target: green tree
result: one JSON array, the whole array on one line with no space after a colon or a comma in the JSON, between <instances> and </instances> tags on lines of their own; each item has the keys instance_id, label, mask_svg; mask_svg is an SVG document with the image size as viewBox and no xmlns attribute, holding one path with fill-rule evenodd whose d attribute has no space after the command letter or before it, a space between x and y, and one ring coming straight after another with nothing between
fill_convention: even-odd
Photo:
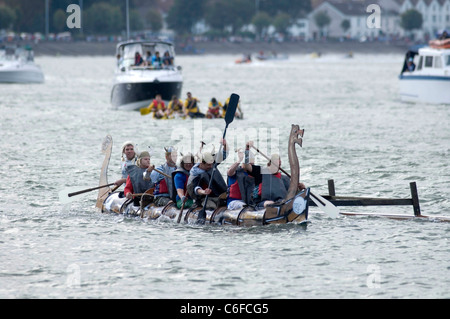
<instances>
[{"instance_id":1,"label":"green tree","mask_svg":"<svg viewBox=\"0 0 450 319\"><path fill-rule=\"evenodd\" d=\"M161 14L158 10L152 9L150 9L146 14L146 20L148 24L148 25L152 31L156 32L160 31L163 27L163 19Z\"/></svg>"},{"instance_id":2,"label":"green tree","mask_svg":"<svg viewBox=\"0 0 450 319\"><path fill-rule=\"evenodd\" d=\"M253 1L243 0L229 0L230 6L230 14L228 18L229 23L232 28L232 33L235 34L245 25L250 23L251 20L255 13L255 9L253 5Z\"/></svg>"},{"instance_id":3,"label":"green tree","mask_svg":"<svg viewBox=\"0 0 450 319\"><path fill-rule=\"evenodd\" d=\"M279 13L285 13L289 15L292 19L296 19L302 17L307 13L311 11L311 0L259 0L259 10L267 12L270 16L275 16Z\"/></svg>"},{"instance_id":4,"label":"green tree","mask_svg":"<svg viewBox=\"0 0 450 319\"><path fill-rule=\"evenodd\" d=\"M16 21L14 25L14 31L21 32L45 32L45 5L44 1L15 0L5 0L4 3L15 11L16 17Z\"/></svg>"},{"instance_id":5,"label":"green tree","mask_svg":"<svg viewBox=\"0 0 450 319\"><path fill-rule=\"evenodd\" d=\"M124 18L120 7L111 5L111 4L103 2L99 2L93 4L90 8L86 10L85 14L83 15L84 19L84 32L92 34L116 34L124 30Z\"/></svg>"},{"instance_id":6,"label":"green tree","mask_svg":"<svg viewBox=\"0 0 450 319\"><path fill-rule=\"evenodd\" d=\"M209 0L205 7L205 21L211 28L215 30L222 31L231 23L229 18L231 14L230 9L229 0Z\"/></svg>"},{"instance_id":7,"label":"green tree","mask_svg":"<svg viewBox=\"0 0 450 319\"><path fill-rule=\"evenodd\" d=\"M0 5L0 30L3 29L7 29L12 28L17 18L15 11L10 7L5 5Z\"/></svg>"},{"instance_id":8,"label":"green tree","mask_svg":"<svg viewBox=\"0 0 450 319\"><path fill-rule=\"evenodd\" d=\"M330 24L331 23L331 19L326 11L319 11L314 17L315 22L318 27L321 31L321 35L324 35L324 28Z\"/></svg>"},{"instance_id":9,"label":"green tree","mask_svg":"<svg viewBox=\"0 0 450 319\"><path fill-rule=\"evenodd\" d=\"M415 29L420 29L422 26L423 22L423 18L421 13L414 9L411 9L406 11L401 15L401 19L400 24L402 28L406 31L410 31L411 32Z\"/></svg>"},{"instance_id":10,"label":"green tree","mask_svg":"<svg viewBox=\"0 0 450 319\"><path fill-rule=\"evenodd\" d=\"M204 15L204 11L206 0L175 0L174 4L168 13L166 20L168 24L168 27L174 30L180 34L189 34L196 22L198 22Z\"/></svg>"},{"instance_id":11,"label":"green tree","mask_svg":"<svg viewBox=\"0 0 450 319\"><path fill-rule=\"evenodd\" d=\"M271 23L271 19L268 13L264 12L260 12L256 14L255 15L252 20L252 23L255 27L257 31L257 35L261 37L263 36L263 32L269 27Z\"/></svg>"},{"instance_id":12,"label":"green tree","mask_svg":"<svg viewBox=\"0 0 450 319\"><path fill-rule=\"evenodd\" d=\"M61 9L59 9L54 13L53 18L53 25L55 32L61 32L65 29L66 25L67 15L66 17L66 12Z\"/></svg>"},{"instance_id":13,"label":"green tree","mask_svg":"<svg viewBox=\"0 0 450 319\"><path fill-rule=\"evenodd\" d=\"M350 29L351 25L350 21L346 19L342 21L340 27L341 25L341 27L344 32L344 33L348 31Z\"/></svg>"},{"instance_id":14,"label":"green tree","mask_svg":"<svg viewBox=\"0 0 450 319\"><path fill-rule=\"evenodd\" d=\"M291 17L289 14L280 12L280 13L277 14L273 22L273 24L277 32L284 34L287 34L287 30L291 25Z\"/></svg>"},{"instance_id":15,"label":"green tree","mask_svg":"<svg viewBox=\"0 0 450 319\"><path fill-rule=\"evenodd\" d=\"M129 15L130 27L131 30L135 31L144 29L144 23L141 17L141 15L137 9L130 9ZM125 22L125 18L124 16L124 20Z\"/></svg>"}]
</instances>

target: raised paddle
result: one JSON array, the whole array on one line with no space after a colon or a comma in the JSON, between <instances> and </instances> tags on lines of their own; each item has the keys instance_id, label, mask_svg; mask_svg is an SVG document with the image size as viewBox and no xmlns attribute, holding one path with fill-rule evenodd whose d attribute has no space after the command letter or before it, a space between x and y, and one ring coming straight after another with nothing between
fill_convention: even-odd
<instances>
[{"instance_id":1,"label":"raised paddle","mask_svg":"<svg viewBox=\"0 0 450 319\"><path fill-rule=\"evenodd\" d=\"M336 218L340 212L338 208L329 201L317 194L310 192L310 197L317 206L319 208L324 212L330 217L332 218ZM257 148L256 147L252 145L253 150L254 149L264 157L268 160L270 161L270 158L269 158ZM291 176L284 170L275 163L271 163L273 164L279 168L284 174L290 178Z\"/></svg>"},{"instance_id":2,"label":"raised paddle","mask_svg":"<svg viewBox=\"0 0 450 319\"><path fill-rule=\"evenodd\" d=\"M233 93L231 94L225 116L225 120L226 124L223 135L223 140L225 139L228 126L234 119L236 111L239 101L239 95ZM198 213L198 224L204 224L206 219L206 210L207 202L209 197L208 193L205 198L204 203L202 210ZM213 168L210 179L209 183L208 188L211 188L213 177L218 165L216 161L214 161ZM219 150L217 154L221 154L222 150L222 145L221 143Z\"/></svg>"},{"instance_id":3,"label":"raised paddle","mask_svg":"<svg viewBox=\"0 0 450 319\"><path fill-rule=\"evenodd\" d=\"M92 191L107 187L114 185L114 183L110 183L110 184L100 186L86 189L77 191L73 191L75 190L74 188L70 188L64 189L59 192L59 201L62 203L66 203L70 202L74 200L73 197L82 194Z\"/></svg>"}]
</instances>

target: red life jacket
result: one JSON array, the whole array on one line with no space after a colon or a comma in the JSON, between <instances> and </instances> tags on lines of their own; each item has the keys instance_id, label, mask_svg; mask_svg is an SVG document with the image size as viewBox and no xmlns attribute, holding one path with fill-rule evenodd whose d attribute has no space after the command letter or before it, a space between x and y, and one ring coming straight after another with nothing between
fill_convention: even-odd
<instances>
[{"instance_id":1,"label":"red life jacket","mask_svg":"<svg viewBox=\"0 0 450 319\"><path fill-rule=\"evenodd\" d=\"M235 199L242 199L241 193L240 190L237 179L236 182L230 186L229 197Z\"/></svg>"},{"instance_id":2,"label":"red life jacket","mask_svg":"<svg viewBox=\"0 0 450 319\"><path fill-rule=\"evenodd\" d=\"M169 192L166 181L165 179L162 179L159 184L159 194L164 194L169 193Z\"/></svg>"},{"instance_id":3,"label":"red life jacket","mask_svg":"<svg viewBox=\"0 0 450 319\"><path fill-rule=\"evenodd\" d=\"M156 111L158 110L158 105L159 104L161 105L163 110L165 110L165 105L164 101L162 101L159 103L155 98L152 103L153 107L153 110Z\"/></svg>"}]
</instances>

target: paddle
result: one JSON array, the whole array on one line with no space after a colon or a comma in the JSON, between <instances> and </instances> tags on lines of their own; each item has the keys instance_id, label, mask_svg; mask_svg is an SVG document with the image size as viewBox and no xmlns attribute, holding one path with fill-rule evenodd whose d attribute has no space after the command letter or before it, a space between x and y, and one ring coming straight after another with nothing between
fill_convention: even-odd
<instances>
[{"instance_id":1,"label":"paddle","mask_svg":"<svg viewBox=\"0 0 450 319\"><path fill-rule=\"evenodd\" d=\"M59 192L59 199L61 203L66 203L70 202L74 200L72 197L89 192L95 190L96 190L114 185L114 182L110 184L104 185L92 188L84 189L85 190L73 191L75 190L73 187L64 189Z\"/></svg>"},{"instance_id":2,"label":"paddle","mask_svg":"<svg viewBox=\"0 0 450 319\"><path fill-rule=\"evenodd\" d=\"M180 211L177 221L177 223L180 223L184 207L187 200L187 196L185 196L183 202L182 200L182 205Z\"/></svg>"},{"instance_id":3,"label":"paddle","mask_svg":"<svg viewBox=\"0 0 450 319\"><path fill-rule=\"evenodd\" d=\"M336 218L337 217L339 213L339 209L329 201L317 194L310 192L310 197L317 206L319 208L324 212L330 217L332 218ZM254 149L264 157L268 160L270 161L270 158L269 158L257 148L256 147L252 145L253 150ZM271 163L273 164L279 168L284 174L290 178L291 176L284 170L275 163Z\"/></svg>"},{"instance_id":4,"label":"paddle","mask_svg":"<svg viewBox=\"0 0 450 319\"><path fill-rule=\"evenodd\" d=\"M229 103L226 111L225 118L226 125L224 131L223 135L223 139L225 139L228 126L234 119L236 111L239 101L239 95L233 93L230 97ZM206 207L209 196L208 193L205 198L204 203L202 210L198 213L198 224L204 224L206 217ZM211 188L211 186L214 174L217 169L217 163L218 162L214 161L213 168L209 183L208 188ZM219 150L217 154L221 154L222 150L222 145L221 143Z\"/></svg>"}]
</instances>

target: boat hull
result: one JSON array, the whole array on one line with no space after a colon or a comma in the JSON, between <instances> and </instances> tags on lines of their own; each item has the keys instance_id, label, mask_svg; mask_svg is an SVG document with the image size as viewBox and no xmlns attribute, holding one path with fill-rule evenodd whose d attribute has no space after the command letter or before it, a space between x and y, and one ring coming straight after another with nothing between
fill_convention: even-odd
<instances>
[{"instance_id":1,"label":"boat hull","mask_svg":"<svg viewBox=\"0 0 450 319\"><path fill-rule=\"evenodd\" d=\"M402 101L418 103L417 102L436 104L450 104L450 76L430 76L408 75L400 75L400 96Z\"/></svg>"},{"instance_id":2,"label":"boat hull","mask_svg":"<svg viewBox=\"0 0 450 319\"><path fill-rule=\"evenodd\" d=\"M134 111L134 110L138 110L143 107L147 107L155 97L156 94L161 94L163 100L170 101L173 95L180 96L182 88L182 81L164 82L152 81L154 82L144 82L136 83L130 82L120 83L116 83L113 87L111 95L111 104L114 109Z\"/></svg>"},{"instance_id":3,"label":"boat hull","mask_svg":"<svg viewBox=\"0 0 450 319\"><path fill-rule=\"evenodd\" d=\"M44 83L44 76L42 72L39 68L17 68L15 69L10 68L6 69L0 69L0 83Z\"/></svg>"}]
</instances>

